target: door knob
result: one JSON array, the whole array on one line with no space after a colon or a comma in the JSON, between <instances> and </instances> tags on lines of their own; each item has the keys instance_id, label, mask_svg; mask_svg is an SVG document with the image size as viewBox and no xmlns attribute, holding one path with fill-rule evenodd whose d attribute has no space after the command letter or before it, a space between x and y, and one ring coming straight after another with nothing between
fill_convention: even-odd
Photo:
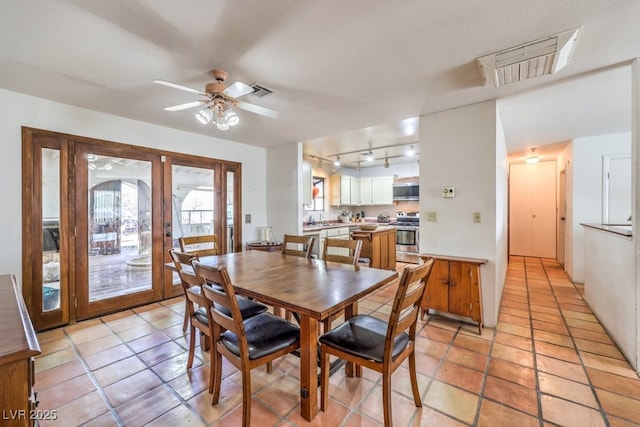
<instances>
[{"instance_id":1,"label":"door knob","mask_svg":"<svg viewBox=\"0 0 640 427\"><path fill-rule=\"evenodd\" d=\"M172 233L171 231L167 231L166 233L166 237L172 237Z\"/></svg>"}]
</instances>

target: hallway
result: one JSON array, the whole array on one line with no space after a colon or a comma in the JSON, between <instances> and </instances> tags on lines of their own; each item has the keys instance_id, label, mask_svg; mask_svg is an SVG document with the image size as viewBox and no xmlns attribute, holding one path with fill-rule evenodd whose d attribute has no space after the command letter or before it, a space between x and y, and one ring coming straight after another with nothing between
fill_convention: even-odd
<instances>
[{"instance_id":1,"label":"hallway","mask_svg":"<svg viewBox=\"0 0 640 427\"><path fill-rule=\"evenodd\" d=\"M405 363L393 376L393 414L395 426L514 426L625 426L640 425L640 380L583 301L581 287L573 285L554 259L511 257L496 330L485 328L479 337L475 326L435 316L419 322L419 337L416 342L418 372L423 408L414 407ZM57 420L40 422L42 426L89 425L93 426L190 425L236 426L241 418L241 385L239 372L225 361L220 404L212 406L208 386L209 355L197 349L193 370L185 373L188 338L182 334L183 299L176 298L37 334L43 354L36 359L35 387L42 410L56 410ZM289 356L274 364L273 374L260 369L252 371L252 415L256 426L382 426L381 375L365 370L362 378L346 378L341 370L331 377L329 410L308 423L300 419L298 399L298 358ZM360 312L388 317L395 288L392 284L359 303Z\"/></svg>"}]
</instances>

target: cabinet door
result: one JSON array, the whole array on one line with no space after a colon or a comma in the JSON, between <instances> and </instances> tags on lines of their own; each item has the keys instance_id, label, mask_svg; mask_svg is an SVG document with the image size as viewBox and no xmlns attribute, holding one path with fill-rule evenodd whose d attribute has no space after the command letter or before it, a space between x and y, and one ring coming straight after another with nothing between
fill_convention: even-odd
<instances>
[{"instance_id":1,"label":"cabinet door","mask_svg":"<svg viewBox=\"0 0 640 427\"><path fill-rule=\"evenodd\" d=\"M342 175L340 179L340 205L351 205L351 181L352 181L351 177Z\"/></svg>"},{"instance_id":2,"label":"cabinet door","mask_svg":"<svg viewBox=\"0 0 640 427\"><path fill-rule=\"evenodd\" d=\"M449 278L450 284L449 291L449 313L467 317L472 317L473 304L471 297L473 278L477 269L475 264L460 262L450 262ZM475 289L477 290L477 280Z\"/></svg>"},{"instance_id":3,"label":"cabinet door","mask_svg":"<svg viewBox=\"0 0 640 427\"><path fill-rule=\"evenodd\" d=\"M373 205L393 205L393 176L384 176L382 177L373 177L371 183L371 196Z\"/></svg>"},{"instance_id":4,"label":"cabinet door","mask_svg":"<svg viewBox=\"0 0 640 427\"><path fill-rule=\"evenodd\" d=\"M350 177L350 204L353 205L359 205L360 203L359 197L360 189L360 181L358 178L354 177Z\"/></svg>"},{"instance_id":5,"label":"cabinet door","mask_svg":"<svg viewBox=\"0 0 640 427\"><path fill-rule=\"evenodd\" d=\"M425 311L430 308L440 311L447 312L449 308L449 261L436 259L432 268L426 289L422 307Z\"/></svg>"},{"instance_id":6,"label":"cabinet door","mask_svg":"<svg viewBox=\"0 0 640 427\"><path fill-rule=\"evenodd\" d=\"M359 179L359 199L360 205L372 205L372 177L363 177Z\"/></svg>"}]
</instances>

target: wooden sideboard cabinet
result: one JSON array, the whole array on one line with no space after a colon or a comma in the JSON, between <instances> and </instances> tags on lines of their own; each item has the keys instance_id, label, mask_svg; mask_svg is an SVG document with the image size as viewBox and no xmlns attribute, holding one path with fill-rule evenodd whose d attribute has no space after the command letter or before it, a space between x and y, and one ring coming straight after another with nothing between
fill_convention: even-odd
<instances>
[{"instance_id":1,"label":"wooden sideboard cabinet","mask_svg":"<svg viewBox=\"0 0 640 427\"><path fill-rule=\"evenodd\" d=\"M16 278L12 275L0 275L0 426L33 426L37 417L36 410L37 402L33 392L34 378L34 366L33 357L40 354L40 349Z\"/></svg>"},{"instance_id":2,"label":"wooden sideboard cabinet","mask_svg":"<svg viewBox=\"0 0 640 427\"><path fill-rule=\"evenodd\" d=\"M431 257L435 259L421 304L422 317L431 309L436 311L440 314L447 313L469 319L478 326L479 335L483 326L481 281L480 266L487 263L486 259L469 258L431 254L419 254L423 261Z\"/></svg>"},{"instance_id":3,"label":"wooden sideboard cabinet","mask_svg":"<svg viewBox=\"0 0 640 427\"><path fill-rule=\"evenodd\" d=\"M352 231L350 235L352 239L363 241L360 256L362 258L368 258L370 261L369 266L375 268L390 270L395 270L396 266L396 228L388 226L379 226L376 230L368 231L360 229Z\"/></svg>"}]
</instances>

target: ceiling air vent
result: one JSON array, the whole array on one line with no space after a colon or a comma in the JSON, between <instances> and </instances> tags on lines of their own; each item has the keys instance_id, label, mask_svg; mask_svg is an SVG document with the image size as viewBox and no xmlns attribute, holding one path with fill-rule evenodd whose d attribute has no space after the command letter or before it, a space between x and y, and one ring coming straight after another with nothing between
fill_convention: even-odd
<instances>
[{"instance_id":1,"label":"ceiling air vent","mask_svg":"<svg viewBox=\"0 0 640 427\"><path fill-rule=\"evenodd\" d=\"M545 75L553 74L566 66L571 58L582 27L571 30L531 42L478 58L479 65L484 78L484 85L501 86Z\"/></svg>"},{"instance_id":2,"label":"ceiling air vent","mask_svg":"<svg viewBox=\"0 0 640 427\"><path fill-rule=\"evenodd\" d=\"M261 98L265 96L269 95L273 93L273 90L270 89L263 86L259 84L256 83L251 86L253 89L252 95Z\"/></svg>"}]
</instances>

